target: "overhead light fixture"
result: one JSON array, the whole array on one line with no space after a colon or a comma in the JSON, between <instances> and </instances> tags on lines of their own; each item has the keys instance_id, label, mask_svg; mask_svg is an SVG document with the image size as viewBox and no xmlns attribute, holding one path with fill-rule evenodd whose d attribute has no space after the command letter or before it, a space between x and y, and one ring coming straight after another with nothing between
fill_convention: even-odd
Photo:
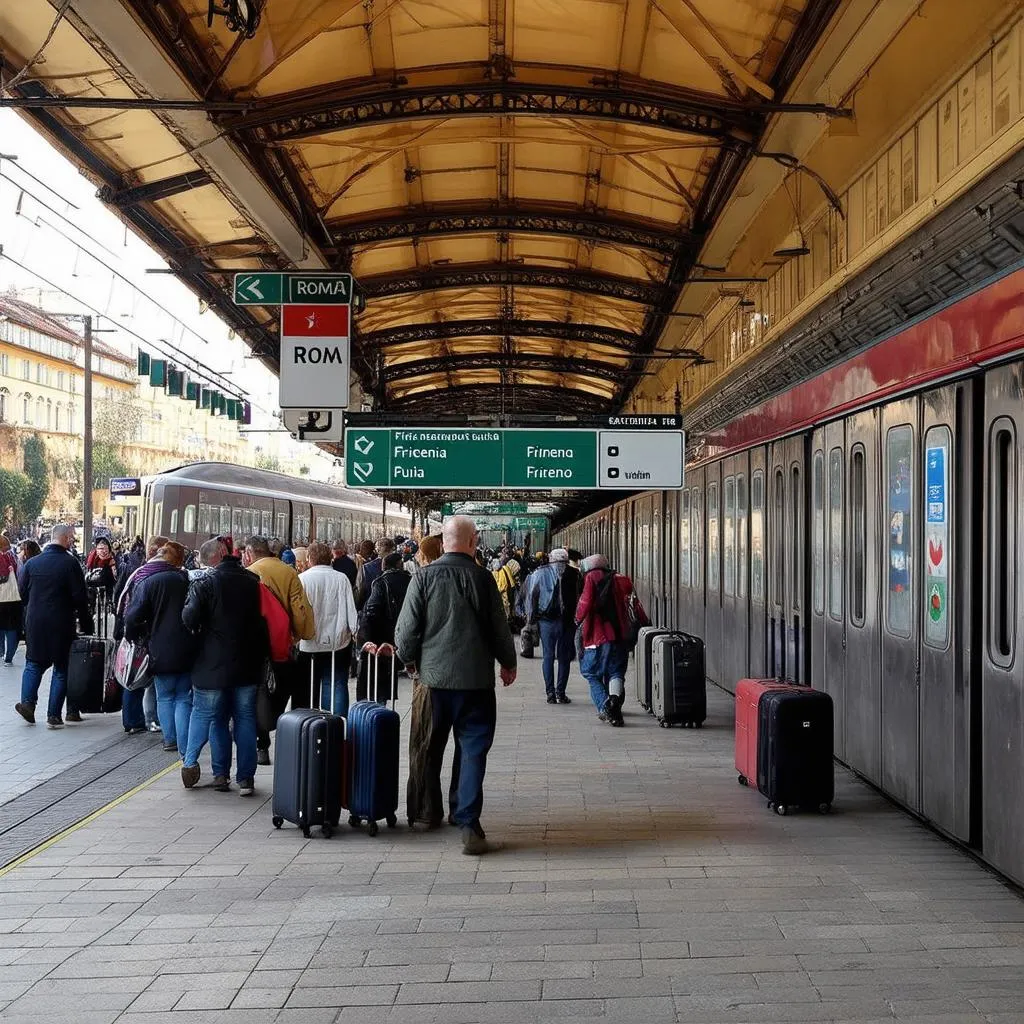
<instances>
[{"instance_id":1,"label":"overhead light fixture","mask_svg":"<svg viewBox=\"0 0 1024 1024\"><path fill-rule=\"evenodd\" d=\"M784 241L782 246L774 251L773 255L777 257L788 258L809 255L811 251L807 246L801 229L799 227L788 235Z\"/></svg>"},{"instance_id":2,"label":"overhead light fixture","mask_svg":"<svg viewBox=\"0 0 1024 1024\"><path fill-rule=\"evenodd\" d=\"M207 23L208 27L212 27L215 16L223 17L229 30L250 38L254 36L261 17L260 0L224 0L223 4L214 0L209 0Z\"/></svg>"}]
</instances>

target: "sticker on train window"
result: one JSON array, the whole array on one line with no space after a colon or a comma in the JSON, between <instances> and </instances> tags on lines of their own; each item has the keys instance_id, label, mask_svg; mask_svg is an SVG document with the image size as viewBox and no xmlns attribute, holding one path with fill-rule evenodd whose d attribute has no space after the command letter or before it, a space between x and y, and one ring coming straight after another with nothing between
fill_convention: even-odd
<instances>
[{"instance_id":1,"label":"sticker on train window","mask_svg":"<svg viewBox=\"0 0 1024 1024\"><path fill-rule=\"evenodd\" d=\"M947 427L934 427L928 431L925 441L925 567L924 594L924 639L931 646L944 647L948 644L949 622L950 507L949 496L950 432Z\"/></svg>"},{"instance_id":2,"label":"sticker on train window","mask_svg":"<svg viewBox=\"0 0 1024 1024\"><path fill-rule=\"evenodd\" d=\"M887 436L888 502L887 512L889 565L888 571L887 620L889 630L896 635L910 637L912 632L913 584L913 546L914 542L912 492L913 430L908 425L890 428Z\"/></svg>"}]
</instances>

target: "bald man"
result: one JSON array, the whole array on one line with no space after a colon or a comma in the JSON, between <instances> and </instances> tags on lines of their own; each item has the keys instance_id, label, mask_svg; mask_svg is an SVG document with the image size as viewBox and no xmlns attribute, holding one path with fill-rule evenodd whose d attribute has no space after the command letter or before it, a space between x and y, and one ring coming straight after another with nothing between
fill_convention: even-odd
<instances>
[{"instance_id":1,"label":"bald man","mask_svg":"<svg viewBox=\"0 0 1024 1024\"><path fill-rule=\"evenodd\" d=\"M475 563L479 535L472 518L454 515L443 526L443 556L424 566L413 576L395 629L396 647L411 674L418 673L421 684L428 688L432 723L423 786L430 794L430 805L441 808L441 766L449 734L454 731L459 752L458 787L450 818L460 827L464 854L477 856L491 850L480 823L487 756L493 742L496 719L494 662L498 661L503 685L512 685L516 676L516 653L504 609L492 574Z\"/></svg>"}]
</instances>

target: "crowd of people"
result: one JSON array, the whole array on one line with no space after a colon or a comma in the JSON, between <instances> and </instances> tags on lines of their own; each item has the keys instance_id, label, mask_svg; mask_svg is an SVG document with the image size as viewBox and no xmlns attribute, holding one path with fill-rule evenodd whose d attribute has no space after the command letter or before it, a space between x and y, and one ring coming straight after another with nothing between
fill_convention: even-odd
<instances>
[{"instance_id":1,"label":"crowd of people","mask_svg":"<svg viewBox=\"0 0 1024 1024\"><path fill-rule=\"evenodd\" d=\"M465 515L446 519L442 536L364 540L352 555L345 540L317 541L293 549L272 538L213 536L194 554L167 537L138 538L122 553L100 538L83 562L73 555L74 527L57 525L46 547L24 540L15 555L7 538L0 536L0 633L5 664L10 665L21 635L27 644L18 715L32 726L43 674L52 668L46 723L53 730L82 720L78 708L66 704L69 655L76 633L92 635L98 618L113 617L113 638L146 650L148 685L123 691L122 724L128 734L162 730L164 749L180 755L182 784L191 790L202 777L198 758L209 744L214 789L230 792L232 760L239 794L253 794L257 765L270 765L271 733L284 709L316 706L344 716L348 711L350 678L360 677L361 652L391 644L413 685L407 806L409 822L436 829L446 820L461 829L464 851L478 855L490 848L480 822L486 762L496 727L495 661L505 687L516 679L515 631L539 631L546 701L566 705L571 663L578 657L599 719L620 727L626 662L637 626L647 621L628 577L614 572L600 553L587 558L562 548L531 556L527 548L482 551L476 525ZM451 736L456 746L445 818L440 769Z\"/></svg>"}]
</instances>

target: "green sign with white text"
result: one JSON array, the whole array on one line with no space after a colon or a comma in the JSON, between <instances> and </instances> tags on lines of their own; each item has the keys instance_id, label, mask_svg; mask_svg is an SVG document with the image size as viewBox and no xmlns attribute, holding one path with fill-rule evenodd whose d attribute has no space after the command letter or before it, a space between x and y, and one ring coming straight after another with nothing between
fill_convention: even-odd
<instances>
[{"instance_id":1,"label":"green sign with white text","mask_svg":"<svg viewBox=\"0 0 1024 1024\"><path fill-rule=\"evenodd\" d=\"M233 300L236 305L270 305L293 304L328 305L348 305L352 303L353 287L353 275L346 273L314 273L257 271L234 274L233 283Z\"/></svg>"}]
</instances>

